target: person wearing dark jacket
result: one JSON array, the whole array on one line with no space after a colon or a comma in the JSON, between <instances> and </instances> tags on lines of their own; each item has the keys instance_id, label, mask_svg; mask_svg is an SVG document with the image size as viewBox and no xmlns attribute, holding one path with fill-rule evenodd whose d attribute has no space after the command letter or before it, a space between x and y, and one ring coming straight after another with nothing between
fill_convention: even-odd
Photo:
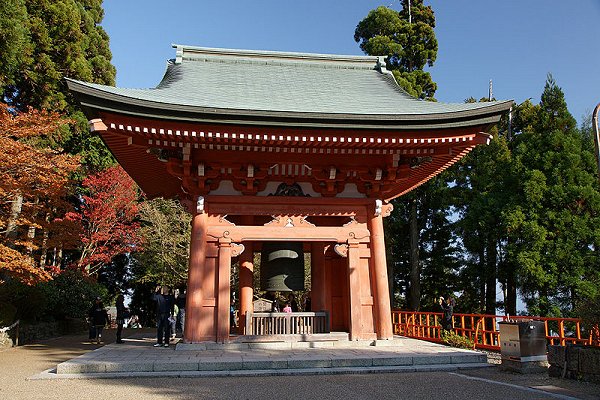
<instances>
[{"instance_id":1,"label":"person wearing dark jacket","mask_svg":"<svg viewBox=\"0 0 600 400\"><path fill-rule=\"evenodd\" d=\"M181 289L178 293L175 300L175 304L177 305L178 309L176 328L181 334L183 337L185 326L185 317L186 295L186 289Z\"/></svg>"},{"instance_id":2,"label":"person wearing dark jacket","mask_svg":"<svg viewBox=\"0 0 600 400\"><path fill-rule=\"evenodd\" d=\"M110 323L109 317L107 311L105 310L100 298L96 298L96 300L89 312L88 317L95 329L95 338L91 339L98 344L102 344L102 332L105 325Z\"/></svg>"},{"instance_id":3,"label":"person wearing dark jacket","mask_svg":"<svg viewBox=\"0 0 600 400\"><path fill-rule=\"evenodd\" d=\"M117 326L116 337L116 343L123 343L122 339L122 335L123 325L125 324L125 320L128 316L128 311L124 304L124 297L121 293L117 298L116 303L116 322Z\"/></svg>"},{"instance_id":4,"label":"person wearing dark jacket","mask_svg":"<svg viewBox=\"0 0 600 400\"><path fill-rule=\"evenodd\" d=\"M170 325L169 318L173 316L174 306L172 296L168 296L169 289L166 287L157 286L156 290L151 299L156 302L157 337L157 342L153 347L159 347L161 346L168 347L170 338Z\"/></svg>"},{"instance_id":5,"label":"person wearing dark jacket","mask_svg":"<svg viewBox=\"0 0 600 400\"><path fill-rule=\"evenodd\" d=\"M439 304L443 312L442 324L442 328L447 331L452 331L453 327L453 317L454 299L448 295L446 299L440 296L439 300Z\"/></svg>"}]
</instances>

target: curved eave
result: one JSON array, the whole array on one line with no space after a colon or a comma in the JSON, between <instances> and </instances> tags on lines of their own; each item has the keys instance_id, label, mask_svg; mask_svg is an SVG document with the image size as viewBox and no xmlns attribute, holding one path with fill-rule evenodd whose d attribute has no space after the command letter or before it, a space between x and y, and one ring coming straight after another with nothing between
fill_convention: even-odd
<instances>
[{"instance_id":1,"label":"curved eave","mask_svg":"<svg viewBox=\"0 0 600 400\"><path fill-rule=\"evenodd\" d=\"M297 127L370 129L415 130L457 128L472 126L486 126L498 122L502 114L506 113L513 105L512 101L499 102L475 109L441 113L423 114L365 114L319 113L251 110L212 108L157 102L128 97L116 94L87 85L83 82L67 79L68 86L84 109L89 119L98 117L98 112L105 111L139 117L201 123Z\"/></svg>"}]
</instances>

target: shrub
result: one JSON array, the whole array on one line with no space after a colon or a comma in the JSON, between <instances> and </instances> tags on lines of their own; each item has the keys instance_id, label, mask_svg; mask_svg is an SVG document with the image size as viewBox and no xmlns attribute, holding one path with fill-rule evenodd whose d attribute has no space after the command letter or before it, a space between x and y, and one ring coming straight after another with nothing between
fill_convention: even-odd
<instances>
[{"instance_id":1,"label":"shrub","mask_svg":"<svg viewBox=\"0 0 600 400\"><path fill-rule=\"evenodd\" d=\"M600 291L592 295L581 299L577 304L574 311L575 311L576 316L580 318L583 326L587 331L592 333L592 338L595 345L600 345Z\"/></svg>"},{"instance_id":2,"label":"shrub","mask_svg":"<svg viewBox=\"0 0 600 400\"><path fill-rule=\"evenodd\" d=\"M17 311L16 307L9 303L4 302L0 302L0 327L8 326L14 321Z\"/></svg>"},{"instance_id":3,"label":"shrub","mask_svg":"<svg viewBox=\"0 0 600 400\"><path fill-rule=\"evenodd\" d=\"M8 319L3 323L9 324L18 319L32 322L37 321L43 317L46 311L46 299L45 295L39 286L29 286L17 280L8 280L0 286L0 303L2 303L3 315L3 319Z\"/></svg>"},{"instance_id":4,"label":"shrub","mask_svg":"<svg viewBox=\"0 0 600 400\"><path fill-rule=\"evenodd\" d=\"M63 270L54 280L40 284L45 296L47 303L47 314L57 320L61 320L67 318L85 318L95 298L99 297L106 299L108 295L106 288L96 282L78 270Z\"/></svg>"},{"instance_id":5,"label":"shrub","mask_svg":"<svg viewBox=\"0 0 600 400\"><path fill-rule=\"evenodd\" d=\"M474 344L473 340L462 336L452 331L442 330L441 337L444 343L450 346L459 348L470 349L474 349Z\"/></svg>"}]
</instances>

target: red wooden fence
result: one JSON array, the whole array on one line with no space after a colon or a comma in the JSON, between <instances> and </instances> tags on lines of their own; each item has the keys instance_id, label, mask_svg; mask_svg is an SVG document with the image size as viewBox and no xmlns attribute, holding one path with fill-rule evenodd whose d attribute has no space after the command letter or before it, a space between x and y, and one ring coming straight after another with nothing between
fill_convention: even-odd
<instances>
[{"instance_id":1,"label":"red wooden fence","mask_svg":"<svg viewBox=\"0 0 600 400\"><path fill-rule=\"evenodd\" d=\"M568 343L579 344L592 344L592 336L582 337L580 320L575 318L562 318L519 316L511 316L476 314L453 314L453 328L454 332L473 341L476 348L500 351L500 337L498 322L509 320L533 320L544 321L546 337L549 344L559 344L564 346ZM394 334L435 342L441 342L441 322L443 314L435 312L418 312L393 310L392 315Z\"/></svg>"}]
</instances>

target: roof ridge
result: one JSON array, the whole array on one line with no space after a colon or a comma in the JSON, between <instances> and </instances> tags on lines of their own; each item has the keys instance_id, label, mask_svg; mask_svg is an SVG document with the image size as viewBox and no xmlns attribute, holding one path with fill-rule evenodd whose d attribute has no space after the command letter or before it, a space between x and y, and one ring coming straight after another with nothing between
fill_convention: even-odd
<instances>
[{"instance_id":1,"label":"roof ridge","mask_svg":"<svg viewBox=\"0 0 600 400\"><path fill-rule=\"evenodd\" d=\"M202 47L198 47L174 44L172 46L177 49L175 63L180 63L184 60L195 61L221 60L225 62L232 60L239 62L242 60L258 63L267 63L273 65L292 63L297 64L302 63L323 65L331 65L337 68L341 67L355 69L376 69L383 61L383 56L365 56L291 52L270 51L264 50L246 50Z\"/></svg>"}]
</instances>

